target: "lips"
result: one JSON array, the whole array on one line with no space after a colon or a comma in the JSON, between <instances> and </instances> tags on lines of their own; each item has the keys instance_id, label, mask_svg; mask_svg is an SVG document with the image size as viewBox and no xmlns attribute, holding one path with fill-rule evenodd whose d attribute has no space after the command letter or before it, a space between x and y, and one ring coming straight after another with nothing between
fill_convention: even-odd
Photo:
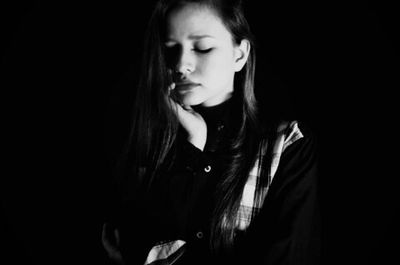
<instances>
[{"instance_id":1,"label":"lips","mask_svg":"<svg viewBox=\"0 0 400 265\"><path fill-rule=\"evenodd\" d=\"M196 87L200 85L200 84L189 82L185 82L183 83L178 83L176 84L176 88L180 91L185 91L193 89Z\"/></svg>"}]
</instances>

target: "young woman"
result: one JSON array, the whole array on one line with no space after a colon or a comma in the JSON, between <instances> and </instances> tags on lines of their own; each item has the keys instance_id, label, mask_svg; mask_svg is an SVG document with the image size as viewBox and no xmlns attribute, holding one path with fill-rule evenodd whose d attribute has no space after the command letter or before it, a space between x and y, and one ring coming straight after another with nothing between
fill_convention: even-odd
<instances>
[{"instance_id":1,"label":"young woman","mask_svg":"<svg viewBox=\"0 0 400 265\"><path fill-rule=\"evenodd\" d=\"M254 92L255 52L252 34L243 13L240 1L232 0L162 0L157 3L149 24L145 47L144 63L134 106L134 117L129 142L118 166L120 200L113 215L103 227L103 245L109 256L120 264L315 264L318 260L319 244L316 157L314 140L309 130L297 121L282 121L259 113Z\"/></svg>"}]
</instances>

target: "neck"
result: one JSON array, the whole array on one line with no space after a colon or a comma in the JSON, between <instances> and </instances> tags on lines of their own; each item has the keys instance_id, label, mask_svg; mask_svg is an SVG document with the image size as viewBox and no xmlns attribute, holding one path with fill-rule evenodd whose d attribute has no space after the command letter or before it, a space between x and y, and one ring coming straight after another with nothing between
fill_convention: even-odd
<instances>
[{"instance_id":1,"label":"neck","mask_svg":"<svg viewBox=\"0 0 400 265\"><path fill-rule=\"evenodd\" d=\"M205 108L213 107L224 103L226 101L230 99L233 95L233 90L229 90L228 92L226 91L222 92L218 95L217 95L210 99L205 101L206 102L201 103L201 106Z\"/></svg>"},{"instance_id":2,"label":"neck","mask_svg":"<svg viewBox=\"0 0 400 265\"><path fill-rule=\"evenodd\" d=\"M226 119L229 114L233 100L231 96L230 98L228 98L224 101L216 105L210 106L205 106L201 105L195 106L193 107L195 111L199 113L204 119L206 122L208 126L212 126Z\"/></svg>"}]
</instances>

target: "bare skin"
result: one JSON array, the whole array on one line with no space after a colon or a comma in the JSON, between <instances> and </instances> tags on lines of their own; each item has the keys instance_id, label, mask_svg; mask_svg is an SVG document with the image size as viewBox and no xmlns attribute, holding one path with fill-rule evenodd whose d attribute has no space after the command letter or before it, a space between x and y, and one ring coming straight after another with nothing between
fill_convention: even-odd
<instances>
[{"instance_id":1,"label":"bare skin","mask_svg":"<svg viewBox=\"0 0 400 265\"><path fill-rule=\"evenodd\" d=\"M203 117L198 113L194 111L190 105L184 105L176 101L170 97L170 101L173 106L173 110L174 110L182 127L188 132L188 141L192 144L199 149L203 151L207 138L207 126L205 121ZM175 83L170 86L170 94L174 93Z\"/></svg>"}]
</instances>

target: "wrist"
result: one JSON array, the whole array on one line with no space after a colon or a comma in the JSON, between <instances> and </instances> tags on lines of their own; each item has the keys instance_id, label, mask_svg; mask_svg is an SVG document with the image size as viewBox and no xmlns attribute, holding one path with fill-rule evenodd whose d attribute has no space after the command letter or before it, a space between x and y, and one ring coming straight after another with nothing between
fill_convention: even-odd
<instances>
[{"instance_id":1,"label":"wrist","mask_svg":"<svg viewBox=\"0 0 400 265\"><path fill-rule=\"evenodd\" d=\"M189 142L202 151L203 151L205 146L207 137L206 134L202 134L202 135L191 136L189 135L187 139L188 139Z\"/></svg>"}]
</instances>

